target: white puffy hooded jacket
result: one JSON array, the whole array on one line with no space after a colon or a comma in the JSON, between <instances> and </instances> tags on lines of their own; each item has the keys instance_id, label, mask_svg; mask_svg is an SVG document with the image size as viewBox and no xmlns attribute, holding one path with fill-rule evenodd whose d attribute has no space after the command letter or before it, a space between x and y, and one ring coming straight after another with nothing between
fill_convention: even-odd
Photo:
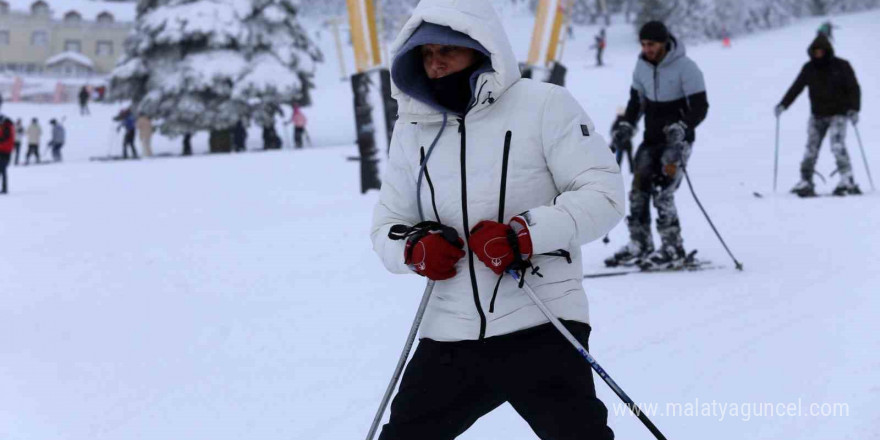
<instances>
[{"instance_id":1,"label":"white puffy hooded jacket","mask_svg":"<svg viewBox=\"0 0 880 440\"><path fill-rule=\"evenodd\" d=\"M405 93L394 84L393 93L399 105L399 119L395 126L379 201L375 207L371 235L374 249L391 273L413 274L404 261L404 242L387 238L392 225L413 225L420 222L417 189L421 158L436 139L436 144L429 157L420 195L425 217L456 229L466 242L469 230L481 220L498 220L503 193L503 222L525 212L535 255L531 260L543 276L525 275L528 283L558 317L588 323L588 303L582 284L583 275L580 246L605 235L624 215L624 189L620 171L608 147L580 105L564 88L522 78L513 51L495 11L486 0L422 0L392 46L394 57L422 22L446 26L472 37L490 53L492 69L479 75L473 105L464 117L449 114L445 125L443 113ZM502 277L492 311L493 292L499 278L469 251L456 265L457 276L436 284L421 327L421 337L442 341L471 340L506 334L548 322L510 275ZM557 256L536 255L561 250L570 251L572 262Z\"/></svg>"}]
</instances>

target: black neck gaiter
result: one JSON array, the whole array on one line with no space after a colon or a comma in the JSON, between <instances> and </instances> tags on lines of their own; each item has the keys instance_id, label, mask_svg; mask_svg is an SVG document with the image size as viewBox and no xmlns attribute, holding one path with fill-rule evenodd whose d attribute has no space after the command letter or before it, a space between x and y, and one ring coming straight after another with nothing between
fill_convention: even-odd
<instances>
[{"instance_id":1,"label":"black neck gaiter","mask_svg":"<svg viewBox=\"0 0 880 440\"><path fill-rule=\"evenodd\" d=\"M471 66L459 72L435 79L429 79L429 83L434 97L439 104L448 109L456 113L461 115L465 114L471 101L473 93L471 89L470 79L474 72L478 69L481 63L477 62Z\"/></svg>"}]
</instances>

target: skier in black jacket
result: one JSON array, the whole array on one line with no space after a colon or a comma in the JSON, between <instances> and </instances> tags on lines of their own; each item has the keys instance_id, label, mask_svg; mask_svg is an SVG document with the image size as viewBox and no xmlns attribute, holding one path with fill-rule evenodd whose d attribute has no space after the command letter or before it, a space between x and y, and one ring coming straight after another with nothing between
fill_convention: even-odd
<instances>
[{"instance_id":1,"label":"skier in black jacket","mask_svg":"<svg viewBox=\"0 0 880 440\"><path fill-rule=\"evenodd\" d=\"M831 148L836 160L840 181L833 195L862 194L859 188L854 181L850 159L845 146L847 120L851 121L854 125L858 123L860 107L860 88L854 72L849 62L835 56L834 50L828 38L819 34L807 50L811 60L804 65L799 75L780 103L774 108L777 118L793 103L805 87L809 87L809 95L811 103L811 116L809 120L807 150L801 165L801 180L791 191L802 197L815 196L815 191L812 179L821 144L826 134L830 131Z\"/></svg>"}]
</instances>

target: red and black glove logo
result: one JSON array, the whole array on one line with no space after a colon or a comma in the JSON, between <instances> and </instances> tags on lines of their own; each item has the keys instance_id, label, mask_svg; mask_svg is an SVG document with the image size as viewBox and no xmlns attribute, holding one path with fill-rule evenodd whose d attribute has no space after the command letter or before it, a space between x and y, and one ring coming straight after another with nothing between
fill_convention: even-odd
<instances>
[{"instance_id":1,"label":"red and black glove logo","mask_svg":"<svg viewBox=\"0 0 880 440\"><path fill-rule=\"evenodd\" d=\"M500 275L509 268L518 269L528 266L528 261L532 254L532 245L527 224L521 217L515 217L508 226L494 221L482 221L473 228L469 239L469 246L479 260L496 274Z\"/></svg>"}]
</instances>

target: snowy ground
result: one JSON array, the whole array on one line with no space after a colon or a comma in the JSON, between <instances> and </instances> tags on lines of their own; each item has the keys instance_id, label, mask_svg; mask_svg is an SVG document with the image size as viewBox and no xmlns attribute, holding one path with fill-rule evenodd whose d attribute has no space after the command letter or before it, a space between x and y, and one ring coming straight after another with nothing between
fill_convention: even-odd
<instances>
[{"instance_id":1,"label":"snowy ground","mask_svg":"<svg viewBox=\"0 0 880 440\"><path fill-rule=\"evenodd\" d=\"M118 151L118 137L106 122L118 109L95 106L91 118L77 117L75 108L5 104L3 111L13 117L66 117L69 136L65 164L10 169L12 193L0 199L0 438L13 440L188 439L346 439L363 437L395 363L424 285L422 278L388 276L372 254L367 233L375 193L359 196L357 166L344 158L355 153L348 84L339 81L329 36L324 34L328 63L322 67L317 107L309 111L315 144L337 148L111 163L88 162L86 158ZM795 182L806 136L807 96L783 116L779 195L771 195L774 122L771 109L797 74L818 21L813 19L792 27L734 41L732 50L710 43L688 50L706 73L711 106L709 118L700 129L690 168L697 192L747 271L736 273L684 187L678 196L687 246L728 269L689 274L639 275L586 281L594 326L591 352L637 402L661 405L653 419L669 439L879 438L880 340L878 336L878 199L875 193L860 198L800 200L782 193ZM606 69L593 69L587 47L595 29L580 29L566 50L570 88L602 128L610 125L616 107L624 105L637 49L629 26L612 27ZM862 135L875 173L880 173L878 110L880 63L865 39L873 34L880 12L838 17L837 53L853 62L863 87ZM531 439L536 437L508 405L479 420L461 439ZM618 438L651 438L638 421L620 408L616 397L601 383L597 385ZM594 243L585 247L585 271L599 272L603 258L626 239L622 224L611 235L611 246ZM711 415L678 416L665 413L666 405L714 402L750 411L750 417L717 407ZM532 21L516 16L507 19L519 56L524 57ZM756 414L750 404L799 404L803 415ZM848 416L810 416L811 404L847 404ZM869 188L853 137L848 142L860 185ZM156 140L159 152L179 152L179 140ZM818 169L827 175L834 166L826 144ZM250 148L259 146L258 131L251 132ZM205 151L205 138L195 138L196 151Z\"/></svg>"}]
</instances>

